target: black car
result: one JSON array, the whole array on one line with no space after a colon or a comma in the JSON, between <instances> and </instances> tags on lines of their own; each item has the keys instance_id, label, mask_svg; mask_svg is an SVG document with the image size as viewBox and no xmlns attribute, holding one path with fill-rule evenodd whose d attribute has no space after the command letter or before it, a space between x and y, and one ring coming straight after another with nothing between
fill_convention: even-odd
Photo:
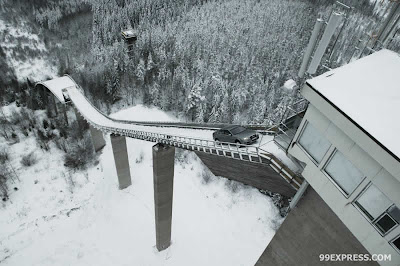
<instances>
[{"instance_id":1,"label":"black car","mask_svg":"<svg viewBox=\"0 0 400 266\"><path fill-rule=\"evenodd\" d=\"M259 137L259 136L256 131L249 129L246 128L241 126L234 125L232 126L228 126L218 130L213 133L213 139L216 141L224 142L228 142L240 144L244 144L248 145L253 143L256 142Z\"/></svg>"}]
</instances>

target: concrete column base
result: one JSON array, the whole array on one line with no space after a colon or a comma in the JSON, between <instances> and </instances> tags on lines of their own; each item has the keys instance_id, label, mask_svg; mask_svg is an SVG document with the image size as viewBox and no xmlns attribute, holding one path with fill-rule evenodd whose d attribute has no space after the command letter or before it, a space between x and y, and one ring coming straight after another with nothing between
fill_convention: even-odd
<instances>
[{"instance_id":1,"label":"concrete column base","mask_svg":"<svg viewBox=\"0 0 400 266\"><path fill-rule=\"evenodd\" d=\"M103 135L102 131L95 128L91 125L89 125L89 128L92 139L92 141L94 148L95 152L99 151L101 149L106 145Z\"/></svg>"},{"instance_id":2,"label":"concrete column base","mask_svg":"<svg viewBox=\"0 0 400 266\"><path fill-rule=\"evenodd\" d=\"M77 109L74 106L74 110L77 122L79 127L82 132L88 128L90 132L93 146L96 153L98 151L106 145L103 135L103 133L99 130L95 128L87 122ZM67 117L65 112L65 117L67 122Z\"/></svg>"},{"instance_id":3,"label":"concrete column base","mask_svg":"<svg viewBox=\"0 0 400 266\"><path fill-rule=\"evenodd\" d=\"M159 143L153 146L153 170L154 192L155 214L156 238L156 246L159 251L162 251L170 246L171 238L172 207L173 197L174 162L175 148Z\"/></svg>"},{"instance_id":4,"label":"concrete column base","mask_svg":"<svg viewBox=\"0 0 400 266\"><path fill-rule=\"evenodd\" d=\"M75 106L73 107L76 119L77 122L79 127L81 130L85 130L89 128L89 124L88 123L80 113Z\"/></svg>"},{"instance_id":5,"label":"concrete column base","mask_svg":"<svg viewBox=\"0 0 400 266\"><path fill-rule=\"evenodd\" d=\"M52 94L48 94L47 97L47 114L49 118L52 118L57 116L58 114L58 112L56 104L55 96Z\"/></svg>"},{"instance_id":6,"label":"concrete column base","mask_svg":"<svg viewBox=\"0 0 400 266\"><path fill-rule=\"evenodd\" d=\"M67 125L68 125L67 108L67 104L64 104L58 101L56 104L56 108L58 111L58 115L62 115L64 120Z\"/></svg>"},{"instance_id":7,"label":"concrete column base","mask_svg":"<svg viewBox=\"0 0 400 266\"><path fill-rule=\"evenodd\" d=\"M120 190L130 186L132 184L131 179L129 163L126 143L126 139L124 136L114 135L116 134L112 134L110 135L115 164L118 178L119 186Z\"/></svg>"},{"instance_id":8,"label":"concrete column base","mask_svg":"<svg viewBox=\"0 0 400 266\"><path fill-rule=\"evenodd\" d=\"M67 111L68 109L68 105L66 104L62 104L60 107L60 108L62 111L66 125L70 124L69 123Z\"/></svg>"}]
</instances>

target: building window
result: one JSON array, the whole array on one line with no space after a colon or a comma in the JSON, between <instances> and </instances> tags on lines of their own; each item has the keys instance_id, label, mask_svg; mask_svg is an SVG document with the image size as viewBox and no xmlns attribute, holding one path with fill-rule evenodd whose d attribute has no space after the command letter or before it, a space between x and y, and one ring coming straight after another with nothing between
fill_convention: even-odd
<instances>
[{"instance_id":1,"label":"building window","mask_svg":"<svg viewBox=\"0 0 400 266\"><path fill-rule=\"evenodd\" d=\"M383 215L377 220L375 224L376 224L377 228L384 234L385 234L391 229L395 226L396 226L396 222L387 214L386 213Z\"/></svg>"},{"instance_id":2,"label":"building window","mask_svg":"<svg viewBox=\"0 0 400 266\"><path fill-rule=\"evenodd\" d=\"M331 177L334 181L345 193L347 195L351 194L362 181L365 177L349 160L345 158L343 154L337 150L334 154L330 159L325 167L324 171Z\"/></svg>"},{"instance_id":3,"label":"building window","mask_svg":"<svg viewBox=\"0 0 400 266\"><path fill-rule=\"evenodd\" d=\"M395 206L392 208L388 210L390 211L388 211L391 217L393 217L400 225L400 209Z\"/></svg>"},{"instance_id":4,"label":"building window","mask_svg":"<svg viewBox=\"0 0 400 266\"><path fill-rule=\"evenodd\" d=\"M392 203L375 185L371 184L358 199L356 203L369 218L370 220L374 220L387 210L392 204Z\"/></svg>"},{"instance_id":5,"label":"building window","mask_svg":"<svg viewBox=\"0 0 400 266\"><path fill-rule=\"evenodd\" d=\"M320 163L322 159L332 144L316 129L308 122L307 122L300 137L298 142L305 151L318 163Z\"/></svg>"},{"instance_id":6,"label":"building window","mask_svg":"<svg viewBox=\"0 0 400 266\"><path fill-rule=\"evenodd\" d=\"M379 231L383 235L387 234L388 232L399 224L400 224L400 211L398 207L393 204L391 200L384 195L375 185L371 184L357 200L355 203L366 215Z\"/></svg>"},{"instance_id":7,"label":"building window","mask_svg":"<svg viewBox=\"0 0 400 266\"><path fill-rule=\"evenodd\" d=\"M396 251L400 253L400 235L396 237L391 243L393 247L396 247L394 248L398 250Z\"/></svg>"}]
</instances>

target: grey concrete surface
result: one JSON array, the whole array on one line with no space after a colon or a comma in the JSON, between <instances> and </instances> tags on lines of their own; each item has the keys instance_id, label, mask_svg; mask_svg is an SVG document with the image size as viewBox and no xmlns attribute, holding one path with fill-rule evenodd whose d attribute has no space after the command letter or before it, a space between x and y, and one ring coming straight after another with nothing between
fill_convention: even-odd
<instances>
[{"instance_id":1,"label":"grey concrete surface","mask_svg":"<svg viewBox=\"0 0 400 266\"><path fill-rule=\"evenodd\" d=\"M264 164L257 164L238 160L234 160L230 158L199 152L195 152L202 161L211 171L215 176L220 176L240 182L244 184L252 186L259 189L266 190L289 197L293 197L297 191L294 188L269 166Z\"/></svg>"},{"instance_id":2,"label":"grey concrete surface","mask_svg":"<svg viewBox=\"0 0 400 266\"><path fill-rule=\"evenodd\" d=\"M77 123L78 123L79 127L83 130L88 128L89 126L88 122L84 119L84 118L76 108L75 106L73 107Z\"/></svg>"},{"instance_id":3,"label":"grey concrete surface","mask_svg":"<svg viewBox=\"0 0 400 266\"><path fill-rule=\"evenodd\" d=\"M112 134L110 135L115 164L118 178L119 186L120 190L130 186L132 184L129 164L127 148L126 143L126 139L124 136L114 135L116 134Z\"/></svg>"},{"instance_id":4,"label":"grey concrete surface","mask_svg":"<svg viewBox=\"0 0 400 266\"><path fill-rule=\"evenodd\" d=\"M173 201L173 191L174 169L175 148L159 143L153 146L153 170L154 192L155 214L156 238L156 246L159 251L166 249L170 246L171 238L172 207Z\"/></svg>"},{"instance_id":5,"label":"grey concrete surface","mask_svg":"<svg viewBox=\"0 0 400 266\"><path fill-rule=\"evenodd\" d=\"M96 152L103 148L106 144L103 135L102 131L99 130L95 128L87 122L77 109L74 107L75 116L79 126L82 130L89 128L90 134L91 134L92 142L95 152ZM67 119L67 115L66 118L64 119Z\"/></svg>"},{"instance_id":6,"label":"grey concrete surface","mask_svg":"<svg viewBox=\"0 0 400 266\"><path fill-rule=\"evenodd\" d=\"M67 113L67 108L68 108L67 104L64 104L58 101L56 104L57 108L62 114L64 120L67 125L69 124Z\"/></svg>"},{"instance_id":7,"label":"grey concrete surface","mask_svg":"<svg viewBox=\"0 0 400 266\"><path fill-rule=\"evenodd\" d=\"M57 106L56 105L55 96L53 94L47 93L46 94L48 98L47 103L47 111L48 117L53 118L51 117L56 117L58 114Z\"/></svg>"},{"instance_id":8,"label":"grey concrete surface","mask_svg":"<svg viewBox=\"0 0 400 266\"><path fill-rule=\"evenodd\" d=\"M265 250L260 257L256 265L260 266L297 265L379 265L375 262L353 262L349 261L335 262L321 262L319 258L319 254L370 254L360 243L310 185L308 188L296 207L291 211Z\"/></svg>"},{"instance_id":9,"label":"grey concrete surface","mask_svg":"<svg viewBox=\"0 0 400 266\"><path fill-rule=\"evenodd\" d=\"M101 149L106 145L103 135L102 131L95 128L91 125L89 125L89 128L92 139L92 141L94 148L95 152L97 152Z\"/></svg>"}]
</instances>

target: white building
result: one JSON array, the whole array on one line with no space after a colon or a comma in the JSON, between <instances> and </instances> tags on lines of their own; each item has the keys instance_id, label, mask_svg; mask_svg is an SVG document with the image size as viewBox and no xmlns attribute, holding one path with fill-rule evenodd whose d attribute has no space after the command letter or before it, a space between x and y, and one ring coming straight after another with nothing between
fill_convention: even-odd
<instances>
[{"instance_id":1,"label":"white building","mask_svg":"<svg viewBox=\"0 0 400 266\"><path fill-rule=\"evenodd\" d=\"M400 56L388 50L383 50L307 81L306 85L302 88L301 93L309 102L309 106L301 123L288 149L289 153L305 164L303 175L306 180L370 254L391 254L391 261L378 262L383 265L400 265L400 116Z\"/></svg>"}]
</instances>

